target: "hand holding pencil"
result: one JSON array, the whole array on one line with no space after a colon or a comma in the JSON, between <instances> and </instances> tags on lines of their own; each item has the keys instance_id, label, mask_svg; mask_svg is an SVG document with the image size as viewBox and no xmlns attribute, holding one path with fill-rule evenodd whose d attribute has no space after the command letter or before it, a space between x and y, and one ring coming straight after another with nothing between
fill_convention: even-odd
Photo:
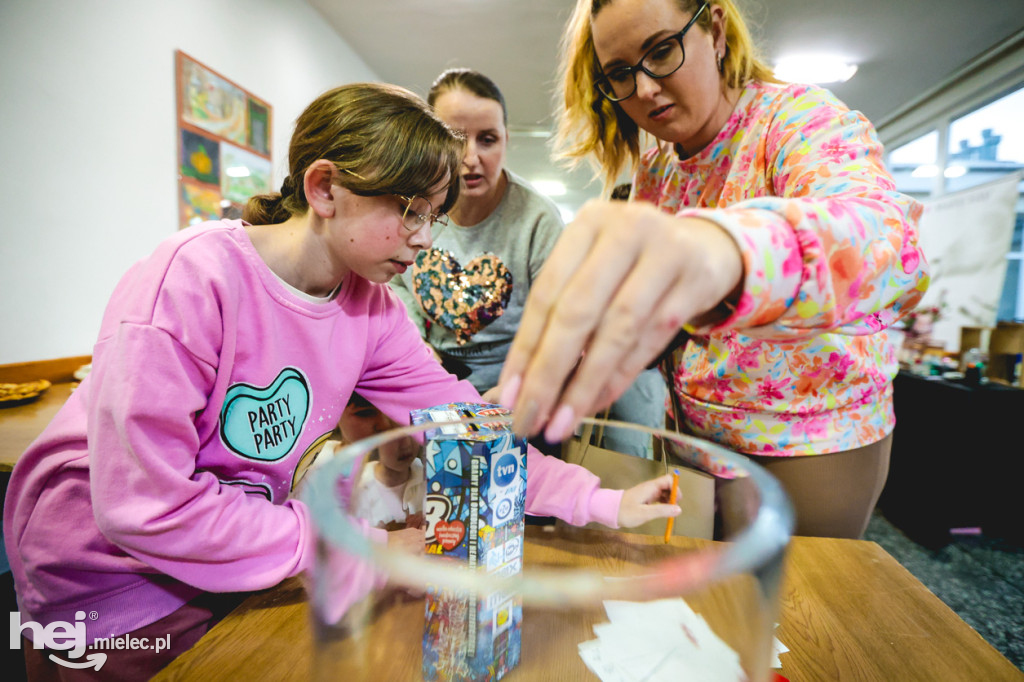
<instances>
[{"instance_id":1,"label":"hand holding pencil","mask_svg":"<svg viewBox=\"0 0 1024 682\"><path fill-rule=\"evenodd\" d=\"M631 528L656 519L667 518L671 519L681 513L681 509L676 503L676 487L671 475L667 474L657 478L646 481L624 491L618 512L618 523L620 528Z\"/></svg>"},{"instance_id":2,"label":"hand holding pencil","mask_svg":"<svg viewBox=\"0 0 1024 682\"><path fill-rule=\"evenodd\" d=\"M672 485L670 493L669 502L670 505L676 505L677 503L678 486L679 474L677 469L674 469L672 475ZM666 544L669 542L672 534L674 523L674 517L670 517L667 519L664 540Z\"/></svg>"}]
</instances>

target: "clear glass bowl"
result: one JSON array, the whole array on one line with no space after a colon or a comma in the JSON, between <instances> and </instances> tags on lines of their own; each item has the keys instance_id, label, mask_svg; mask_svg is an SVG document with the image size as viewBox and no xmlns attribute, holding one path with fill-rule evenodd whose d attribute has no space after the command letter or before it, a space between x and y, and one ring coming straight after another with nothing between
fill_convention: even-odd
<instances>
[{"instance_id":1,"label":"clear glass bowl","mask_svg":"<svg viewBox=\"0 0 1024 682\"><path fill-rule=\"evenodd\" d=\"M791 507L776 479L741 455L688 435L597 419L585 419L609 444L640 437L657 453L668 451L669 471L678 468L684 480L676 534L666 543L664 521L654 521L639 529L578 528L546 519L526 524L519 571L509 575L486 571L483 560L477 571L427 553L416 555L370 541L355 515L354 486L366 464L382 449L410 437L423 444L425 430L511 424L507 416L400 427L341 448L328 461L316 463L303 484L302 497L310 506L317 535L317 561L309 585L314 626L314 679L329 680L498 679L495 669L512 665L502 678L510 681L610 679L608 670L648 680L768 680L784 557L794 525ZM628 488L636 482L630 478L663 471L661 462L620 461L616 455L588 449L582 464L603 470L603 487ZM505 647L489 673L471 676L466 660L475 629L479 657L499 632ZM679 457L736 480L717 486L707 476L680 468ZM724 523L726 541L686 536L687 528L710 529L712 515L719 536ZM373 589L351 593L354 580L377 576ZM472 616L489 607L479 622Z\"/></svg>"}]
</instances>

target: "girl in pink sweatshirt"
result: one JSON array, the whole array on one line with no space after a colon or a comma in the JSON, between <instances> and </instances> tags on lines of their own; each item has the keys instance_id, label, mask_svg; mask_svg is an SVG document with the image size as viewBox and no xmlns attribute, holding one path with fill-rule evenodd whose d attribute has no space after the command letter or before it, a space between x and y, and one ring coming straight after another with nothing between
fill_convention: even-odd
<instances>
[{"instance_id":1,"label":"girl in pink sweatshirt","mask_svg":"<svg viewBox=\"0 0 1024 682\"><path fill-rule=\"evenodd\" d=\"M90 374L14 468L7 495L3 530L18 596L22 632L30 673L58 672L47 653L74 660L83 650L38 651L26 639L54 643L42 628L58 622L85 627L89 644L99 637L170 635L169 650L107 651L106 678L149 676L198 639L217 617L208 594L266 589L312 566L314 544L309 509L289 495L309 460L335 426L354 389L396 421L408 424L410 410L453 401L481 401L473 387L444 372L385 283L411 265L418 251L431 245L431 228L456 201L462 142L414 94L390 85L353 83L322 94L298 118L289 151L289 174L278 193L250 199L243 221L214 221L179 231L131 269L116 288L104 316ZM584 469L532 452L527 512L555 516L574 524L633 525L680 512L677 506L658 503L671 484L666 476L623 492L601 488L598 479ZM424 531L364 529L375 540L422 552Z\"/></svg>"}]
</instances>

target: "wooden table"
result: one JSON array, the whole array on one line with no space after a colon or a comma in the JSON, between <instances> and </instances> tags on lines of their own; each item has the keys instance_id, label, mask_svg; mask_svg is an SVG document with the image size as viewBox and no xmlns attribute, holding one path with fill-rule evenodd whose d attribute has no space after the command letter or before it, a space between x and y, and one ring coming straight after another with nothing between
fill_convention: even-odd
<instances>
[{"instance_id":1,"label":"wooden table","mask_svg":"<svg viewBox=\"0 0 1024 682\"><path fill-rule=\"evenodd\" d=\"M0 409L0 472L10 472L20 456L49 423L68 398L75 383L71 382L54 383L38 400L14 407Z\"/></svg>"},{"instance_id":2,"label":"wooden table","mask_svg":"<svg viewBox=\"0 0 1024 682\"><path fill-rule=\"evenodd\" d=\"M791 650L781 656L782 674L794 682L827 680L912 681L971 681L1022 680L1024 675L874 542L794 537L788 556L781 600L780 625L775 634ZM304 589L294 578L270 590L254 594L162 672L154 680L307 680L312 678L313 633ZM544 656L545 641L528 641L524 626L523 663L505 678L509 682L594 680L573 649L558 649L560 654ZM528 525L525 561L529 565L565 554L565 529L550 532ZM348 682L359 677L339 671L330 677ZM597 561L606 553L596 541L591 554ZM672 542L697 546L706 541L678 538ZM423 613L421 600L409 605ZM564 628L578 627L566 620Z\"/></svg>"}]
</instances>

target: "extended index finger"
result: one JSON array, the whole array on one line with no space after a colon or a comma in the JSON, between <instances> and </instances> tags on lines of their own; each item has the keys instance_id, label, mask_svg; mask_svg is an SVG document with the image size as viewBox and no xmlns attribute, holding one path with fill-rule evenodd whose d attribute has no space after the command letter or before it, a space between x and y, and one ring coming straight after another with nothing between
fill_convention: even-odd
<instances>
[{"instance_id":1,"label":"extended index finger","mask_svg":"<svg viewBox=\"0 0 1024 682\"><path fill-rule=\"evenodd\" d=\"M578 242L588 245L585 252L581 249L573 253L574 269L570 272L558 271L560 290L556 292L545 290L537 293L545 300L544 326L542 330L530 329L526 332L534 335L528 348L529 358L516 360L526 369L512 376L521 379L520 391L516 403L516 431L530 436L551 418L559 422L560 414L550 415L554 406L562 403L562 393L585 351L589 353L589 347L612 299L635 263L639 242L614 219L615 207L606 205L582 214L573 226L573 237L580 237L567 242L573 249ZM560 421L571 421L575 415L565 414Z\"/></svg>"},{"instance_id":2,"label":"extended index finger","mask_svg":"<svg viewBox=\"0 0 1024 682\"><path fill-rule=\"evenodd\" d=\"M522 418L525 406L519 405L518 388L548 329L551 314L563 295L567 284L587 256L596 238L595 232L585 228L577 220L567 226L553 248L538 277L531 287L517 331L506 357L499 381L503 388L502 403L516 408L517 415ZM566 348L554 364L553 370L562 372L559 387L578 359L581 349ZM587 206L579 212L583 214ZM517 418L517 427L521 425Z\"/></svg>"}]
</instances>

